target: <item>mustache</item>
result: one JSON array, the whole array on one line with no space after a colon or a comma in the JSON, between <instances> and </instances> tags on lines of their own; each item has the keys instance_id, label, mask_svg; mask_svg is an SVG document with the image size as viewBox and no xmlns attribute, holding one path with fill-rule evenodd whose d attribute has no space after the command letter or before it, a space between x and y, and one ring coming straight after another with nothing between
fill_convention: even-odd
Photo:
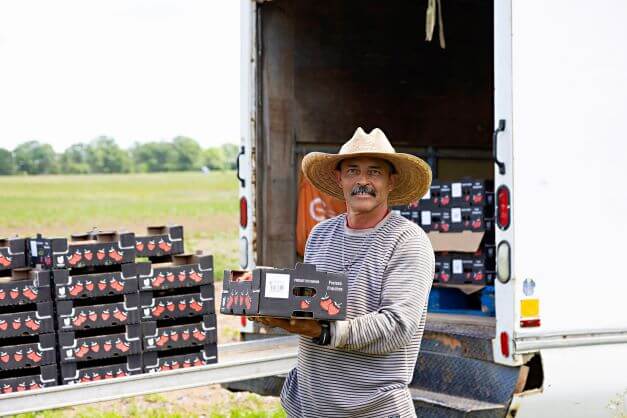
<instances>
[{"instance_id":1,"label":"mustache","mask_svg":"<svg viewBox=\"0 0 627 418\"><path fill-rule=\"evenodd\" d=\"M353 196L359 194L368 194L374 197L376 197L376 193L373 187L369 185L358 185L354 186L351 192L351 196Z\"/></svg>"}]
</instances>

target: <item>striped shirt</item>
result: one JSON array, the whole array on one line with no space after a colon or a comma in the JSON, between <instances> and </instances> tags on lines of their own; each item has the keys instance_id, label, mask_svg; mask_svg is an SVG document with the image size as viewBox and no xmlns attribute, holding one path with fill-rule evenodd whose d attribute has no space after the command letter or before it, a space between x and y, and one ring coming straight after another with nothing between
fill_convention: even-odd
<instances>
[{"instance_id":1,"label":"striped shirt","mask_svg":"<svg viewBox=\"0 0 627 418\"><path fill-rule=\"evenodd\" d=\"M434 253L430 242L424 231L415 224L392 212L374 228L361 230L348 229L344 214L318 224L310 234L305 251L305 262L315 264L318 270L337 273L344 272L343 266L348 266L347 320L334 322L331 326L332 340L331 345L321 346L312 343L310 338L300 336L297 367L289 373L281 394L281 401L290 417L415 417L412 399L407 386L412 378L426 319L428 299L434 272Z\"/></svg>"}]
</instances>

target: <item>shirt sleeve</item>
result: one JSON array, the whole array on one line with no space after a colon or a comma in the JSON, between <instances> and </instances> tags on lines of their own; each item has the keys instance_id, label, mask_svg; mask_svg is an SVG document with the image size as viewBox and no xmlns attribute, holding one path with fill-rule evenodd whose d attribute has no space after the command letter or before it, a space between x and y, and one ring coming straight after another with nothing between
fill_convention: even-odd
<instances>
[{"instance_id":1,"label":"shirt sleeve","mask_svg":"<svg viewBox=\"0 0 627 418\"><path fill-rule=\"evenodd\" d=\"M423 312L427 307L427 301L433 280L434 268L434 253L428 237L423 233L415 233L399 242L395 249L384 273L380 308L376 311L345 321L332 322L332 346L345 350L373 354L382 354L395 351L409 344L419 327Z\"/></svg>"}]
</instances>

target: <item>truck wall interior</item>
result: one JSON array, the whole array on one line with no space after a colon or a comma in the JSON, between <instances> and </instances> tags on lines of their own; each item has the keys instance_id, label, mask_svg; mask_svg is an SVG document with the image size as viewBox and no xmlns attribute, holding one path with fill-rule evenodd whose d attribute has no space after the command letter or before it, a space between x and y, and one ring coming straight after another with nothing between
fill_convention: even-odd
<instances>
[{"instance_id":1,"label":"truck wall interior","mask_svg":"<svg viewBox=\"0 0 627 418\"><path fill-rule=\"evenodd\" d=\"M490 179L493 175L493 164L490 159L493 121L493 16L492 0L460 0L442 3L446 49L440 49L436 26L433 42L425 42L425 14L427 1L408 0L389 2L373 0L313 1L274 0L260 4L259 27L260 71L258 76L261 101L258 130L258 235L257 264L284 266L293 264L297 258L294 250L297 185L300 161L304 152L317 149L337 149L359 125L368 130L380 126L398 149L421 155L428 150L456 152L455 158L439 158L433 172L444 181L467 176Z\"/></svg>"}]
</instances>

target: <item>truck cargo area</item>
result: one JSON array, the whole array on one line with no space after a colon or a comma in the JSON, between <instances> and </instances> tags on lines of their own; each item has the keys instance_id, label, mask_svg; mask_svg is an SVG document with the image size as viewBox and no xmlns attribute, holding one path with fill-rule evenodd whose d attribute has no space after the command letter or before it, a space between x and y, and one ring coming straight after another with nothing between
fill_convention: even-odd
<instances>
[{"instance_id":1,"label":"truck cargo area","mask_svg":"<svg viewBox=\"0 0 627 418\"><path fill-rule=\"evenodd\" d=\"M359 125L368 131L375 127L382 128L398 151L413 153L430 162L435 180L456 181L463 178L481 179L490 183L494 176L492 152L492 135L494 120L493 10L491 1L467 0L444 4L443 16L446 49L440 47L436 28L433 42L425 42L425 3L412 1L391 2L351 1L337 2L299 2L273 1L259 5L258 24L258 113L256 157L256 252L258 265L290 266L297 261L295 247L296 211L301 159L309 151L336 152ZM482 302L478 294L473 297L458 292L461 296L438 293L438 303L454 312L456 303L465 302L458 311L482 313Z\"/></svg>"}]
</instances>

